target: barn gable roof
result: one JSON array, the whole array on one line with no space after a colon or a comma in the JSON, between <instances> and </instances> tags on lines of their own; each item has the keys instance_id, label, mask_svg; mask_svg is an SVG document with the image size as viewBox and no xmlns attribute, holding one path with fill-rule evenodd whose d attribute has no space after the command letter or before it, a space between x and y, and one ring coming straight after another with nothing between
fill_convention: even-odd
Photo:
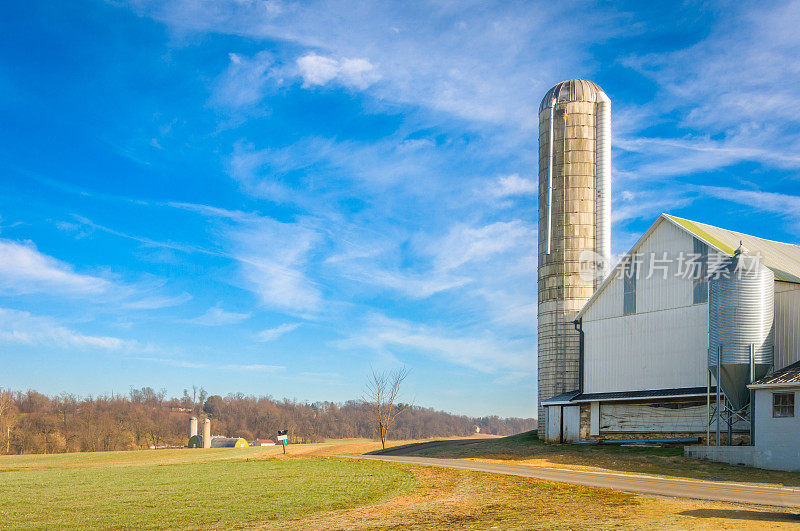
<instances>
[{"instance_id":1,"label":"barn gable roof","mask_svg":"<svg viewBox=\"0 0 800 531\"><path fill-rule=\"evenodd\" d=\"M581 319L596 300L618 274L627 257L635 253L661 224L667 222L709 245L709 247L732 257L741 242L750 253L759 256L762 264L773 272L777 281L787 282L800 284L800 246L787 243L773 241L717 227L662 213L631 249L626 254L614 268L577 315L576 320Z\"/></svg>"},{"instance_id":2,"label":"barn gable roof","mask_svg":"<svg viewBox=\"0 0 800 531\"><path fill-rule=\"evenodd\" d=\"M800 246L761 238L669 215L661 214L666 218L693 235L713 247L731 256L741 242L751 255L759 255L762 264L773 271L776 280L794 283L800 283Z\"/></svg>"}]
</instances>

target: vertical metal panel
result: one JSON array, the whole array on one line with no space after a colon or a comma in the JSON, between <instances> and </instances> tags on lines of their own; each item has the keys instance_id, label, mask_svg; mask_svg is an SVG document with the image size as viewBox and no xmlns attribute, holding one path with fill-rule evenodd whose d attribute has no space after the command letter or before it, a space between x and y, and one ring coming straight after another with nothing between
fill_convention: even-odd
<instances>
[{"instance_id":1,"label":"vertical metal panel","mask_svg":"<svg viewBox=\"0 0 800 531\"><path fill-rule=\"evenodd\" d=\"M774 274L755 257L738 253L726 261L710 281L709 302L709 335L708 368L713 370L723 391L736 411L749 404L749 392L746 387L751 381L751 355L754 366L754 380L765 376L773 365L774 351Z\"/></svg>"},{"instance_id":2,"label":"vertical metal panel","mask_svg":"<svg viewBox=\"0 0 800 531\"><path fill-rule=\"evenodd\" d=\"M611 222L611 129L610 100L606 94L601 91L597 93L597 127L596 160L596 191L597 195L596 212L596 239L595 252L603 258L603 273L602 278L598 278L594 288L597 289L610 270L611 253L610 244Z\"/></svg>"},{"instance_id":3,"label":"vertical metal panel","mask_svg":"<svg viewBox=\"0 0 800 531\"><path fill-rule=\"evenodd\" d=\"M784 282L775 282L775 368L780 369L800 360L800 285Z\"/></svg>"}]
</instances>

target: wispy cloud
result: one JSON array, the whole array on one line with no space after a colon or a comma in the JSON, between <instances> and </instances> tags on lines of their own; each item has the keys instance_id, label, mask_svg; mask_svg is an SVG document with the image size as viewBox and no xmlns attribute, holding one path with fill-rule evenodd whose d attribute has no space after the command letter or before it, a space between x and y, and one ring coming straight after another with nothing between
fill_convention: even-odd
<instances>
[{"instance_id":1,"label":"wispy cloud","mask_svg":"<svg viewBox=\"0 0 800 531\"><path fill-rule=\"evenodd\" d=\"M461 224L452 227L445 237L432 243L428 250L435 256L434 265L439 271L448 271L456 269L468 263L485 262L510 251L519 252L532 252L537 247L537 230L519 219L507 222L497 222L482 226L476 227Z\"/></svg>"},{"instance_id":2,"label":"wispy cloud","mask_svg":"<svg viewBox=\"0 0 800 531\"><path fill-rule=\"evenodd\" d=\"M223 235L227 249L224 253L239 264L243 285L256 294L264 305L304 315L312 314L319 310L322 299L321 293L316 285L303 271L307 264L308 255L314 245L320 238L320 233L304 223L285 223L266 216L222 209L204 205L173 203L174 207L192 211L207 217L212 223L212 227Z\"/></svg>"},{"instance_id":3,"label":"wispy cloud","mask_svg":"<svg viewBox=\"0 0 800 531\"><path fill-rule=\"evenodd\" d=\"M531 353L529 342L499 339L491 333L455 335L452 331L447 331L428 326L401 320L388 318L379 315L373 317L365 329L335 344L341 348L365 348L383 352L388 351L396 355L405 351L419 352L458 365L489 373L506 370L524 371L530 374L536 365L536 358Z\"/></svg>"},{"instance_id":4,"label":"wispy cloud","mask_svg":"<svg viewBox=\"0 0 800 531\"><path fill-rule=\"evenodd\" d=\"M538 196L538 183L534 180L521 177L517 173L498 178L496 185L492 186L489 191L494 197L503 198L528 195L531 196Z\"/></svg>"},{"instance_id":5,"label":"wispy cloud","mask_svg":"<svg viewBox=\"0 0 800 531\"><path fill-rule=\"evenodd\" d=\"M10 240L0 239L0 288L7 293L17 294L32 293L53 293L73 295L95 295L106 292L113 286L110 281L91 275L76 273L72 266L40 252L32 242L18 242Z\"/></svg>"},{"instance_id":6,"label":"wispy cloud","mask_svg":"<svg viewBox=\"0 0 800 531\"><path fill-rule=\"evenodd\" d=\"M791 229L796 233L800 228L800 196L756 190L748 190L711 186L697 186L701 193L708 196L746 206L747 208L778 215L783 220L791 224Z\"/></svg>"},{"instance_id":7,"label":"wispy cloud","mask_svg":"<svg viewBox=\"0 0 800 531\"><path fill-rule=\"evenodd\" d=\"M218 366L222 370L230 371L253 372L273 372L286 369L286 366L258 364L229 364Z\"/></svg>"},{"instance_id":8,"label":"wispy cloud","mask_svg":"<svg viewBox=\"0 0 800 531\"><path fill-rule=\"evenodd\" d=\"M183 293L176 296L162 296L160 295L148 296L129 302L122 304L126 308L136 310L152 310L178 306L192 299L192 295L188 293Z\"/></svg>"},{"instance_id":9,"label":"wispy cloud","mask_svg":"<svg viewBox=\"0 0 800 531\"><path fill-rule=\"evenodd\" d=\"M594 5L590 10L581 2L536 4L534 17L530 5L508 3L490 6L479 2L446 2L420 10L411 4L390 7L384 4L306 2L285 4L279 12L263 9L260 3L240 2L154 2L147 0L133 0L133 4L138 11L163 21L178 32L218 32L263 39L279 39L310 50L300 55L300 69L307 84L320 84L336 79L357 86L369 86L375 65L380 65L381 82L371 87L377 97L392 102L411 103L471 120L502 122L534 127L538 102L531 99L529 95L543 93L554 81L568 76L569 67L583 59L583 47L622 33L618 13ZM573 33L567 47L561 37L577 25L583 30L578 34ZM626 26L625 32L637 31L635 27Z\"/></svg>"},{"instance_id":10,"label":"wispy cloud","mask_svg":"<svg viewBox=\"0 0 800 531\"><path fill-rule=\"evenodd\" d=\"M208 309L204 314L194 318L184 320L186 323L204 326L221 326L239 323L251 317L251 313L238 313L225 311L221 307L221 303L218 303L217 305Z\"/></svg>"},{"instance_id":11,"label":"wispy cloud","mask_svg":"<svg viewBox=\"0 0 800 531\"><path fill-rule=\"evenodd\" d=\"M267 52L261 52L252 57L248 57L235 53L229 53L229 66L218 78L214 84L211 99L211 104L217 107L237 109L243 107L252 106L260 102L264 96L266 88L270 80L270 68L273 63L273 57Z\"/></svg>"},{"instance_id":12,"label":"wispy cloud","mask_svg":"<svg viewBox=\"0 0 800 531\"><path fill-rule=\"evenodd\" d=\"M0 308L0 341L7 344L18 344L36 346L44 346L61 349L76 348L89 348L113 351L131 351L143 348L137 342L108 336L99 336L83 334L64 326L53 319L49 317L34 315L28 312L5 308Z\"/></svg>"},{"instance_id":13,"label":"wispy cloud","mask_svg":"<svg viewBox=\"0 0 800 531\"><path fill-rule=\"evenodd\" d=\"M134 357L133 359L161 364L180 368L209 370L239 372L273 372L285 370L286 366L259 364L217 364L201 362L188 361L180 359L156 357Z\"/></svg>"},{"instance_id":14,"label":"wispy cloud","mask_svg":"<svg viewBox=\"0 0 800 531\"><path fill-rule=\"evenodd\" d=\"M284 335L297 329L302 323L286 323L274 328L264 330L256 334L256 340L260 342L267 342L275 340Z\"/></svg>"},{"instance_id":15,"label":"wispy cloud","mask_svg":"<svg viewBox=\"0 0 800 531\"><path fill-rule=\"evenodd\" d=\"M676 122L680 131L672 138L637 138L628 132L623 139L615 139L615 145L624 149L643 150L645 163L636 169L643 175L688 175L694 172L723 167L742 161L753 161L778 168L800 168L800 136L797 132L798 115L785 112L796 103L794 81L800 73L796 58L800 50L800 34L796 31L800 20L800 2L790 1L765 6L742 3L720 12L705 38L686 48L669 52L632 55L622 62L657 82L658 94L643 110L644 115ZM639 129L649 127L650 123L639 123Z\"/></svg>"}]
</instances>

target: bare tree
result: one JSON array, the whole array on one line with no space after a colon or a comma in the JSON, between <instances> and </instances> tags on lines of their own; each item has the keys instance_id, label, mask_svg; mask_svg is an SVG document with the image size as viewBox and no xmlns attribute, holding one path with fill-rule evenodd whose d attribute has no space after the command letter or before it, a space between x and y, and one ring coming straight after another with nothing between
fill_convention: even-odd
<instances>
[{"instance_id":1,"label":"bare tree","mask_svg":"<svg viewBox=\"0 0 800 531\"><path fill-rule=\"evenodd\" d=\"M16 408L13 402L12 392L6 390L2 390L0 387L0 432L0 438L5 439L5 453L10 453L10 432L15 422L16 412Z\"/></svg>"},{"instance_id":2,"label":"bare tree","mask_svg":"<svg viewBox=\"0 0 800 531\"><path fill-rule=\"evenodd\" d=\"M397 397L402 383L409 374L410 370L404 367L399 369L378 372L373 368L371 376L367 383L365 392L362 398L370 407L374 420L377 425L383 449L384 450L388 432L398 415L410 408L411 404L396 404Z\"/></svg>"}]
</instances>

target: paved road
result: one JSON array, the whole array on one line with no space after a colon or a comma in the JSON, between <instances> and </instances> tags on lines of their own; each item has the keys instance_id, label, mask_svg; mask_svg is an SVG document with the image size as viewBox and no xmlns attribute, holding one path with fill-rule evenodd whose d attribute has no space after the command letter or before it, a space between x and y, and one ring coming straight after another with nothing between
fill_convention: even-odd
<instances>
[{"instance_id":1,"label":"paved road","mask_svg":"<svg viewBox=\"0 0 800 531\"><path fill-rule=\"evenodd\" d=\"M442 440L411 444L393 449L385 450L376 455L393 456L405 455L422 450L440 446L458 446L478 443L493 440L490 438L477 438L473 439L464 439Z\"/></svg>"},{"instance_id":2,"label":"paved road","mask_svg":"<svg viewBox=\"0 0 800 531\"><path fill-rule=\"evenodd\" d=\"M800 507L800 489L751 485L739 483L690 480L601 472L547 468L523 465L489 463L467 460L387 455L343 456L344 457L395 462L528 477L544 480L611 489L639 494L775 506L786 507Z\"/></svg>"}]
</instances>

